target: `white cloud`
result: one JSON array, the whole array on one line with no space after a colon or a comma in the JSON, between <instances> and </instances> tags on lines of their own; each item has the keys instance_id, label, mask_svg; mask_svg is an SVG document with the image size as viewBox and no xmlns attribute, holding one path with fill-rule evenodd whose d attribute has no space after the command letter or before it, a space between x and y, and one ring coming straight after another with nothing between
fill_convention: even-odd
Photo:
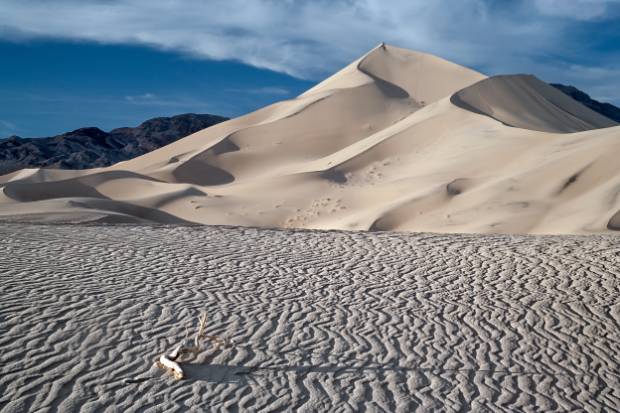
<instances>
[{"instance_id":1,"label":"white cloud","mask_svg":"<svg viewBox=\"0 0 620 413\"><path fill-rule=\"evenodd\" d=\"M591 20L605 17L609 11L609 7L615 3L617 4L619 0L534 0L539 11L546 15L560 17L569 18L579 20Z\"/></svg>"},{"instance_id":2,"label":"white cloud","mask_svg":"<svg viewBox=\"0 0 620 413\"><path fill-rule=\"evenodd\" d=\"M4 32L25 37L60 37L112 43L137 43L177 50L214 59L236 59L249 64L299 76L312 78L323 74L355 58L381 41L396 43L403 46L423 49L463 60L471 60L472 53L479 55L487 48L497 49L501 41L512 40L517 51L533 44L543 45L549 41L549 29L524 21L516 27L500 18L490 15L486 0L453 0L449 1L403 0L392 1L388 7L382 0L317 0L313 1L239 0L135 0L113 1L59 0L51 2L40 0L3 0L0 22Z\"/></svg>"},{"instance_id":3,"label":"white cloud","mask_svg":"<svg viewBox=\"0 0 620 413\"><path fill-rule=\"evenodd\" d=\"M328 0L137 0L2 0L0 7L0 38L62 38L106 43L139 44L171 50L209 59L231 59L307 79L318 80L340 68L382 41L413 49L430 52L462 64L486 69L490 74L515 72L517 67L530 72L539 67L542 59L548 64L549 57L583 58L588 52L588 45L575 43L573 26L581 20L604 19L617 15L619 0L514 0L502 2L488 0Z\"/></svg>"},{"instance_id":4,"label":"white cloud","mask_svg":"<svg viewBox=\"0 0 620 413\"><path fill-rule=\"evenodd\" d=\"M151 93L145 93L141 95L131 95L125 96L125 100L131 103L146 103L155 101L156 97L157 96Z\"/></svg>"},{"instance_id":5,"label":"white cloud","mask_svg":"<svg viewBox=\"0 0 620 413\"><path fill-rule=\"evenodd\" d=\"M133 105L150 106L172 107L179 108L203 108L209 106L206 102L187 97L178 97L168 96L164 97L148 92L140 95L130 95L124 96L124 100L128 103Z\"/></svg>"},{"instance_id":6,"label":"white cloud","mask_svg":"<svg viewBox=\"0 0 620 413\"><path fill-rule=\"evenodd\" d=\"M17 127L14 123L4 120L0 119L0 126L5 129L7 130L11 130L12 131L17 129Z\"/></svg>"},{"instance_id":7,"label":"white cloud","mask_svg":"<svg viewBox=\"0 0 620 413\"><path fill-rule=\"evenodd\" d=\"M288 89L282 87L276 86L266 86L264 87L244 89L227 89L227 92L248 94L257 95L284 96L292 94Z\"/></svg>"},{"instance_id":8,"label":"white cloud","mask_svg":"<svg viewBox=\"0 0 620 413\"><path fill-rule=\"evenodd\" d=\"M3 139L10 135L15 135L18 131L19 129L15 123L6 120L0 119L0 139Z\"/></svg>"}]
</instances>

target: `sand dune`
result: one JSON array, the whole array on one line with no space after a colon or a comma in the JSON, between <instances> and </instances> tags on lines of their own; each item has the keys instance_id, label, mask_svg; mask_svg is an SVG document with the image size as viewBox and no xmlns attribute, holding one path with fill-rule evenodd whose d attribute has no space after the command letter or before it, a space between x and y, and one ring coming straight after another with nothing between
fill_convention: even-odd
<instances>
[{"instance_id":1,"label":"sand dune","mask_svg":"<svg viewBox=\"0 0 620 413\"><path fill-rule=\"evenodd\" d=\"M280 102L241 117L214 126L138 158L108 167L83 171L54 171L26 170L0 177L0 219L31 221L83 221L104 219L107 210L111 220L171 222L332 229L360 229L446 232L595 233L616 230L620 205L620 174L614 154L620 149L620 127L529 75L489 77L433 56L382 44L296 99Z\"/></svg>"},{"instance_id":2,"label":"sand dune","mask_svg":"<svg viewBox=\"0 0 620 413\"><path fill-rule=\"evenodd\" d=\"M245 228L193 227L18 225L0 225L0 348L0 412L45 411L63 412L90 411L383 411L392 412L465 411L619 411L620 407L620 316L618 270L620 248L617 237L458 235L257 230ZM185 330L205 308L209 312L208 333L229 336L233 345L220 350L208 346L194 363L184 365L188 378L178 382L152 366L154 359L184 338Z\"/></svg>"},{"instance_id":3,"label":"sand dune","mask_svg":"<svg viewBox=\"0 0 620 413\"><path fill-rule=\"evenodd\" d=\"M511 76L497 76L481 81L454 94L451 99L452 103L464 109L489 116L509 126L546 132L565 133L577 132L609 127L617 125L615 122L593 111L551 86L532 76L520 75Z\"/></svg>"}]
</instances>

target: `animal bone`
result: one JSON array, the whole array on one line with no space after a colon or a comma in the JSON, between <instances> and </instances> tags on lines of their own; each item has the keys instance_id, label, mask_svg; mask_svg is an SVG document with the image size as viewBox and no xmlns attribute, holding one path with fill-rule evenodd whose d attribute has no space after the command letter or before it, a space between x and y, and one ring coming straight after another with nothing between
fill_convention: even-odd
<instances>
[{"instance_id":1,"label":"animal bone","mask_svg":"<svg viewBox=\"0 0 620 413\"><path fill-rule=\"evenodd\" d=\"M184 373L179 363L185 356L192 355L192 359L196 357L201 350L201 340L205 339L209 341L217 343L217 348L227 344L227 340L223 339L218 336L204 336L207 317L207 313L205 311L199 319L199 323L197 332L192 343L188 339L188 330L186 330L186 335L184 340L169 353L161 355L156 363L157 367L169 370L178 381L185 377Z\"/></svg>"}]
</instances>

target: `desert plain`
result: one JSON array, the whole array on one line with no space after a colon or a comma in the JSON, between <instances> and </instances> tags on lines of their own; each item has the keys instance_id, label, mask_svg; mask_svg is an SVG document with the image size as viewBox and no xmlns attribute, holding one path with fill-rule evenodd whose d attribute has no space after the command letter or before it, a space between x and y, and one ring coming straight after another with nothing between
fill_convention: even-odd
<instances>
[{"instance_id":1,"label":"desert plain","mask_svg":"<svg viewBox=\"0 0 620 413\"><path fill-rule=\"evenodd\" d=\"M351 411L617 411L620 407L620 321L619 282L620 244L615 236L545 236L422 234L184 226L37 225L7 224L0 226L1 275L0 282L0 412L41 411ZM229 339L225 347L207 346L194 361L182 364L187 376L181 381L154 365L154 360L181 340L203 310L208 312L207 332Z\"/></svg>"}]
</instances>

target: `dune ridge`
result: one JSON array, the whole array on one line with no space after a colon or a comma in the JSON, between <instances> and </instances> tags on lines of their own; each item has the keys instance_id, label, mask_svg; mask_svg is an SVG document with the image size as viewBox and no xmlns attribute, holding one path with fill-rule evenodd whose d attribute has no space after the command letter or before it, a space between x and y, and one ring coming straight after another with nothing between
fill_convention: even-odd
<instances>
[{"instance_id":1,"label":"dune ridge","mask_svg":"<svg viewBox=\"0 0 620 413\"><path fill-rule=\"evenodd\" d=\"M78 171L24 170L0 177L0 219L30 221L98 221L107 215L137 222L191 223L327 229L500 233L548 233L563 234L600 233L617 230L620 210L620 174L614 154L620 149L620 127L532 76L487 76L431 55L382 44L297 98L279 102L244 116L218 124L142 156L109 167Z\"/></svg>"},{"instance_id":2,"label":"dune ridge","mask_svg":"<svg viewBox=\"0 0 620 413\"><path fill-rule=\"evenodd\" d=\"M503 75L483 80L452 95L451 102L460 107L481 114L489 116L508 126L554 133L569 133L609 127L617 125L614 121L595 112L551 86L530 75Z\"/></svg>"}]
</instances>

